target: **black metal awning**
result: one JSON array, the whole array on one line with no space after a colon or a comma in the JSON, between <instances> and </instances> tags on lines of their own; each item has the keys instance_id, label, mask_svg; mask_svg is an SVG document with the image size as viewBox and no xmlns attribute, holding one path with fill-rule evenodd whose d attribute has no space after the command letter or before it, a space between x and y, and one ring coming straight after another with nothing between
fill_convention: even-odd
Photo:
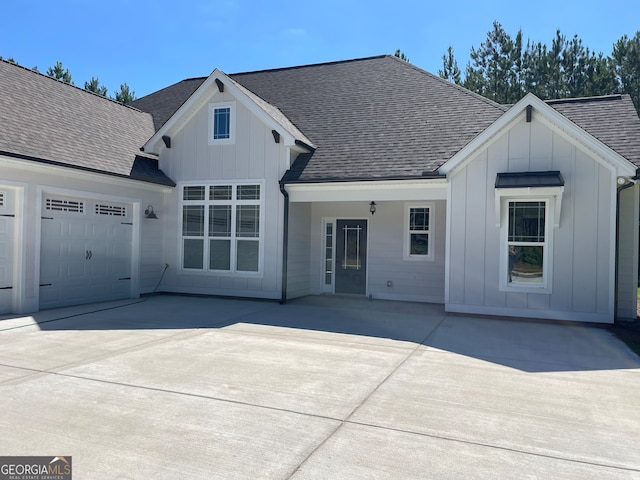
<instances>
[{"instance_id":1,"label":"black metal awning","mask_svg":"<svg viewBox=\"0 0 640 480\"><path fill-rule=\"evenodd\" d=\"M538 187L562 187L565 183L560 171L544 171L540 172L518 172L498 173L496 179L495 188L515 188Z\"/></svg>"}]
</instances>

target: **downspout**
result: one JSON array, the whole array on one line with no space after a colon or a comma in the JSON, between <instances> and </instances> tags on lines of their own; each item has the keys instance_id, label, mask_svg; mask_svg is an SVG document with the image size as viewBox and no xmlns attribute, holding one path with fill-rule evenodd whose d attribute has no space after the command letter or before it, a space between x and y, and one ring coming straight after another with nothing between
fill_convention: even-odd
<instances>
[{"instance_id":1,"label":"downspout","mask_svg":"<svg viewBox=\"0 0 640 480\"><path fill-rule=\"evenodd\" d=\"M636 171L636 176L632 177L627 183L617 188L616 205L616 219L615 242L615 257L614 290L614 324L618 318L618 304L619 282L618 276L619 274L619 258L620 254L619 250L620 246L619 244L620 240L619 236L620 232L620 212L621 192L636 185L636 181L640 179L640 169Z\"/></svg>"},{"instance_id":2,"label":"downspout","mask_svg":"<svg viewBox=\"0 0 640 480\"><path fill-rule=\"evenodd\" d=\"M282 283L280 304L285 304L287 300L287 282L288 260L288 240L289 218L289 195L285 188L285 184L280 181L280 191L284 197L284 211L283 234L283 245L282 268Z\"/></svg>"}]
</instances>

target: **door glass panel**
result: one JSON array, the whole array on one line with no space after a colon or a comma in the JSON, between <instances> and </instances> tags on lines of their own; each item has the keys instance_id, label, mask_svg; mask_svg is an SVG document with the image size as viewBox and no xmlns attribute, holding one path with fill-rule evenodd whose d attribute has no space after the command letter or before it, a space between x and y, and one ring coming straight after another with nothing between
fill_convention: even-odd
<instances>
[{"instance_id":1,"label":"door glass panel","mask_svg":"<svg viewBox=\"0 0 640 480\"><path fill-rule=\"evenodd\" d=\"M344 255L342 263L342 269L352 269L359 270L362 266L360 251L360 241L361 227L359 226L355 227L343 226L344 240Z\"/></svg>"},{"instance_id":2,"label":"door glass panel","mask_svg":"<svg viewBox=\"0 0 640 480\"><path fill-rule=\"evenodd\" d=\"M331 285L332 280L333 264L333 223L326 223L325 240L325 285Z\"/></svg>"}]
</instances>

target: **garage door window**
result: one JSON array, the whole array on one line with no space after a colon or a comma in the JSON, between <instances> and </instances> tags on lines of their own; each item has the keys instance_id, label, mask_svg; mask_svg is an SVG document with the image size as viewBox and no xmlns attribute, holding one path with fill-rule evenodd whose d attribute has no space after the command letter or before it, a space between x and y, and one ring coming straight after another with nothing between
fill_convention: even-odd
<instances>
[{"instance_id":1,"label":"garage door window","mask_svg":"<svg viewBox=\"0 0 640 480\"><path fill-rule=\"evenodd\" d=\"M55 211L75 213L84 213L84 202L77 200L72 200L53 198L46 198L45 205L45 210Z\"/></svg>"},{"instance_id":2,"label":"garage door window","mask_svg":"<svg viewBox=\"0 0 640 480\"><path fill-rule=\"evenodd\" d=\"M234 184L212 185L183 185L182 206L182 268L186 271L196 271L216 273L247 274L260 274L261 268L263 195L261 184Z\"/></svg>"}]
</instances>

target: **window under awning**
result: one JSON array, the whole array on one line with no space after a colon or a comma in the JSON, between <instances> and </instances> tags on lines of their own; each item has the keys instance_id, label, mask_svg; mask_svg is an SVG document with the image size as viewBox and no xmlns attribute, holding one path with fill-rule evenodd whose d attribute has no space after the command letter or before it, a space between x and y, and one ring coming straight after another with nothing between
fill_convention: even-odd
<instances>
[{"instance_id":1,"label":"window under awning","mask_svg":"<svg viewBox=\"0 0 640 480\"><path fill-rule=\"evenodd\" d=\"M545 197L553 200L554 216L554 226L559 227L562 198L565 182L560 171L539 171L537 172L512 172L498 173L496 177L495 188L495 204L496 226L500 226L501 216L501 207L502 199L515 198L534 198Z\"/></svg>"},{"instance_id":2,"label":"window under awning","mask_svg":"<svg viewBox=\"0 0 640 480\"><path fill-rule=\"evenodd\" d=\"M498 173L496 179L495 188L515 188L538 187L563 187L565 183L560 171L544 171L540 172L518 172Z\"/></svg>"}]
</instances>

